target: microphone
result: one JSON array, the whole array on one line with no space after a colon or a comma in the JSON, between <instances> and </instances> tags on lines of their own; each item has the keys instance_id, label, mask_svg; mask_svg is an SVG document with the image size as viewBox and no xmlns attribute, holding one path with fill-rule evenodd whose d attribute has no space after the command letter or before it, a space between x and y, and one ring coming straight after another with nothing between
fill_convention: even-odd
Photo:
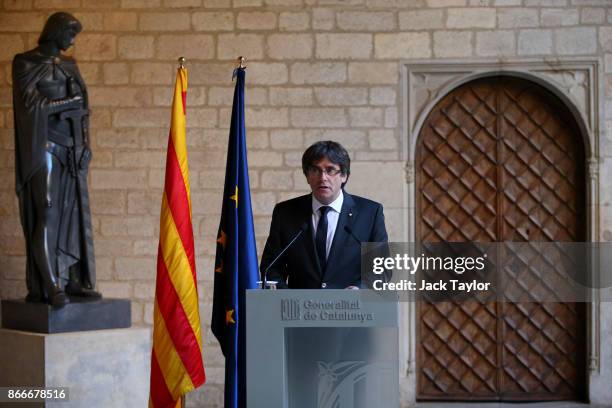
<instances>
[{"instance_id":1,"label":"microphone","mask_svg":"<svg viewBox=\"0 0 612 408\"><path fill-rule=\"evenodd\" d=\"M362 243L362 241L358 238L357 237L353 232L351 228L347 225L346 226L345 224L344 229L360 246Z\"/></svg>"},{"instance_id":2,"label":"microphone","mask_svg":"<svg viewBox=\"0 0 612 408\"><path fill-rule=\"evenodd\" d=\"M344 229L360 246L363 242L354 234L352 229L347 225L346 226L345 224ZM367 250L367 254L371 254L373 250L374 251L376 252L380 250L377 246L376 248L368 248ZM385 272L383 275L383 281L388 283L389 279L389 278ZM373 244L369 244L370 246ZM362 256L364 255L362 252Z\"/></svg>"},{"instance_id":3,"label":"microphone","mask_svg":"<svg viewBox=\"0 0 612 408\"><path fill-rule=\"evenodd\" d=\"M347 225L345 225L344 228L345 232L347 232L361 247L362 242L353 232L351 228ZM358 287L355 287L349 286L349 288L354 289L358 289Z\"/></svg>"},{"instance_id":4,"label":"microphone","mask_svg":"<svg viewBox=\"0 0 612 408\"><path fill-rule=\"evenodd\" d=\"M266 268L264 271L262 279L262 289L266 289L267 285L267 275L269 270L282 256L292 245L308 228L308 225L305 221L300 227L299 231L295 235L287 245L283 249L272 261Z\"/></svg>"}]
</instances>

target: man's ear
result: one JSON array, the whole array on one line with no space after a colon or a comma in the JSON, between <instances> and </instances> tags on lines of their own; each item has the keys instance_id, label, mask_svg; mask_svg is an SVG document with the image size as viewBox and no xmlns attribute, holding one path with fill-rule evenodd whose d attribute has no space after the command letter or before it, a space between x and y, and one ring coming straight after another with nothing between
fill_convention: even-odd
<instances>
[{"instance_id":1,"label":"man's ear","mask_svg":"<svg viewBox=\"0 0 612 408\"><path fill-rule=\"evenodd\" d=\"M341 185L341 187L343 190L345 186L348 181L349 177L349 174L345 174L347 175L342 175L342 177L346 177L345 178Z\"/></svg>"}]
</instances>

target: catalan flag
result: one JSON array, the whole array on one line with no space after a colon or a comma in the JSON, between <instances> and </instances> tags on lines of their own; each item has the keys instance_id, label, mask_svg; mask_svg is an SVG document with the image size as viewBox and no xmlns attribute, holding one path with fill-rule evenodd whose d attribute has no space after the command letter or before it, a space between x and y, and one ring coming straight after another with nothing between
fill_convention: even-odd
<instances>
[{"instance_id":1,"label":"catalan flag","mask_svg":"<svg viewBox=\"0 0 612 408\"><path fill-rule=\"evenodd\" d=\"M155 408L179 407L181 397L205 382L205 374L201 352L202 348L194 248L186 139L186 106L187 72L184 67L178 69L172 106L171 125L167 151L165 180L160 219L160 235L157 262L157 273L154 312L153 345L151 361L151 374L149 407Z\"/></svg>"},{"instance_id":2,"label":"catalan flag","mask_svg":"<svg viewBox=\"0 0 612 408\"><path fill-rule=\"evenodd\" d=\"M212 320L212 331L220 343L225 359L225 408L246 408L246 374L245 305L246 289L256 288L258 277L258 265L249 184L244 113L244 92L245 72L244 68L238 68L235 73L237 79L235 88L229 139L222 210L217 242Z\"/></svg>"}]
</instances>

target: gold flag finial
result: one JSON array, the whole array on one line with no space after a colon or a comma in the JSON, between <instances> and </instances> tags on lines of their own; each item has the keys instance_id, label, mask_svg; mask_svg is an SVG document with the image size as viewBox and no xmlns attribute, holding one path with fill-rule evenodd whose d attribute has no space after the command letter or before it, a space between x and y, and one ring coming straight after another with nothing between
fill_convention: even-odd
<instances>
[{"instance_id":1,"label":"gold flag finial","mask_svg":"<svg viewBox=\"0 0 612 408\"><path fill-rule=\"evenodd\" d=\"M183 69L184 67L185 61L186 63L186 58L181 56L181 57L178 58L179 68Z\"/></svg>"}]
</instances>

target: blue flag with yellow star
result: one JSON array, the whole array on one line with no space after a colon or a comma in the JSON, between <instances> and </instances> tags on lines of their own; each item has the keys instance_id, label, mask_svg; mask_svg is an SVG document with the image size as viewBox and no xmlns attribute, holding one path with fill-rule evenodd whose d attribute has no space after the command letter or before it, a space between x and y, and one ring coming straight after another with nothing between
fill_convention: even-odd
<instances>
[{"instance_id":1,"label":"blue flag with yellow star","mask_svg":"<svg viewBox=\"0 0 612 408\"><path fill-rule=\"evenodd\" d=\"M250 193L247 158L245 122L244 93L245 70L239 67L235 73L237 79L235 88L230 129L222 210L217 242L214 282L214 294L212 318L212 331L220 343L225 359L225 408L246 408L246 374L245 305L246 289L256 288L259 274Z\"/></svg>"}]
</instances>

